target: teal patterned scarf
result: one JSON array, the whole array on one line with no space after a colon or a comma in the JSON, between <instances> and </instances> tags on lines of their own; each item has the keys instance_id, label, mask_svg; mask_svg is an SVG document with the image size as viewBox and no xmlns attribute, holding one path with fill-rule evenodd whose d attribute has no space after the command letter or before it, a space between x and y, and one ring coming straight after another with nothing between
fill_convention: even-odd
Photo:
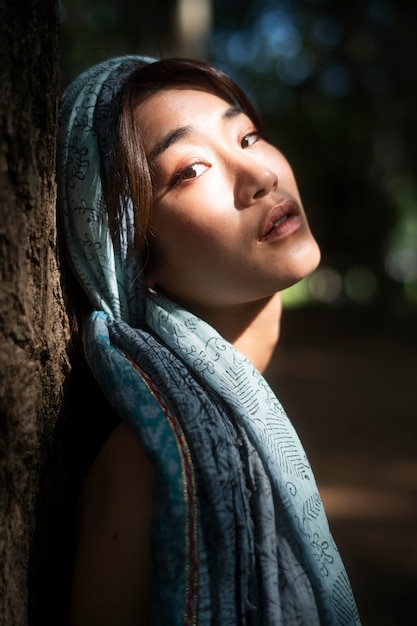
<instances>
[{"instance_id":1,"label":"teal patterned scarf","mask_svg":"<svg viewBox=\"0 0 417 626\"><path fill-rule=\"evenodd\" d=\"M296 432L277 398L257 370L209 325L162 296L145 290L140 259L133 252L133 217L131 207L127 205L117 245L109 235L102 177L106 176L106 159L111 158L114 111L122 85L132 71L151 60L131 56L107 61L83 74L65 92L61 105L59 147L59 219L70 263L93 307L84 328L86 357L94 374L121 419L131 426L157 467L152 530L153 569L152 624L163 626L192 625L206 626L353 625L360 622L345 570L331 535L313 474Z\"/></svg>"}]
</instances>

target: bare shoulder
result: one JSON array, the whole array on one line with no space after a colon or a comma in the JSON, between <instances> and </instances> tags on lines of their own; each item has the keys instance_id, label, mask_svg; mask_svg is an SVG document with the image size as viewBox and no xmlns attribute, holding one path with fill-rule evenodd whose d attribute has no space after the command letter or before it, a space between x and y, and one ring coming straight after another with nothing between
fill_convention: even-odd
<instances>
[{"instance_id":1,"label":"bare shoulder","mask_svg":"<svg viewBox=\"0 0 417 626\"><path fill-rule=\"evenodd\" d=\"M134 433L126 426L122 424L115 429L103 446L92 467L83 487L77 513L77 550L73 577L71 621L72 626L81 626L98 622L104 626L116 623L121 626L146 622L149 611L151 558L150 539L154 467Z\"/></svg>"}]
</instances>

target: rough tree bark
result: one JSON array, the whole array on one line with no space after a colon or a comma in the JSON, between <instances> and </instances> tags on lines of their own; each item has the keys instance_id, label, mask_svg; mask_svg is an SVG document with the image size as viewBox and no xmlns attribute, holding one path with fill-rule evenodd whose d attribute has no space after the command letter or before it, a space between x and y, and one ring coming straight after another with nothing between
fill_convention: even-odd
<instances>
[{"instance_id":1,"label":"rough tree bark","mask_svg":"<svg viewBox=\"0 0 417 626\"><path fill-rule=\"evenodd\" d=\"M52 569L52 544L44 538L51 535L58 504L45 527L46 511L50 510L48 500L56 485L65 481L63 464L59 454L59 430L62 411L63 387L68 370L66 347L68 334L56 260L55 202L55 142L58 87L57 41L58 27L56 0L21 0L17 3L1 0L0 9L0 131L2 139L0 149L0 547L0 625L21 626L35 622L41 604L48 600L40 595L46 571ZM63 624L65 620L56 615L55 624Z\"/></svg>"},{"instance_id":2,"label":"rough tree bark","mask_svg":"<svg viewBox=\"0 0 417 626\"><path fill-rule=\"evenodd\" d=\"M69 326L60 281L55 220L55 144L58 100L60 91L58 75L58 4L56 0L0 0L0 370L0 626L65 625L68 619L68 593L72 554L71 533L75 496L72 443L78 444L73 412L69 418L73 397L82 395L79 377L74 380L68 358ZM175 26L171 11L158 18L158 33L169 33ZM83 422L81 439L87 438Z\"/></svg>"}]
</instances>

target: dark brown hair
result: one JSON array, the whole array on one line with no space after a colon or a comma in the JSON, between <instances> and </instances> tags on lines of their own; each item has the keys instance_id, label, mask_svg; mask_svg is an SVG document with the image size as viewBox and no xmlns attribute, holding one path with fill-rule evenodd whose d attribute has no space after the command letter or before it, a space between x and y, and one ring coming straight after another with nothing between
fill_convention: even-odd
<instances>
[{"instance_id":1,"label":"dark brown hair","mask_svg":"<svg viewBox=\"0 0 417 626\"><path fill-rule=\"evenodd\" d=\"M113 173L109 182L108 212L112 230L117 227L120 216L120 212L129 200L134 204L136 249L143 253L146 246L146 240L153 202L151 171L145 153L139 121L134 111L149 95L162 90L178 87L189 87L217 95L232 105L239 106L260 129L260 119L252 104L243 92L233 80L217 67L202 61L174 58L159 61L140 67L129 76L121 95L113 169Z\"/></svg>"}]
</instances>

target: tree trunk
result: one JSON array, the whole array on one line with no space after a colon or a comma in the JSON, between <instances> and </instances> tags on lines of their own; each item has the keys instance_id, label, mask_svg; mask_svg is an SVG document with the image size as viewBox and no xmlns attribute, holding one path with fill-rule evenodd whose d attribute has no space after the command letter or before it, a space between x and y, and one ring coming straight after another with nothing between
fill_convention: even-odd
<instances>
[{"instance_id":1,"label":"tree trunk","mask_svg":"<svg viewBox=\"0 0 417 626\"><path fill-rule=\"evenodd\" d=\"M0 475L0 624L18 626L34 623L43 600L38 593L40 586L32 583L37 580L42 582L53 561L51 543L45 540L57 515L49 509L48 495L56 492L55 485L65 483L64 465L59 450L63 387L69 369L66 351L68 327L60 286L56 257L55 201L55 145L58 86L57 65L57 3L53 0L19 0L19 4L1 0L0 11L1 94L0 109L0 129L2 138L0 152ZM62 624L66 621L58 613L54 623ZM49 529L44 525L47 510Z\"/></svg>"}]
</instances>

